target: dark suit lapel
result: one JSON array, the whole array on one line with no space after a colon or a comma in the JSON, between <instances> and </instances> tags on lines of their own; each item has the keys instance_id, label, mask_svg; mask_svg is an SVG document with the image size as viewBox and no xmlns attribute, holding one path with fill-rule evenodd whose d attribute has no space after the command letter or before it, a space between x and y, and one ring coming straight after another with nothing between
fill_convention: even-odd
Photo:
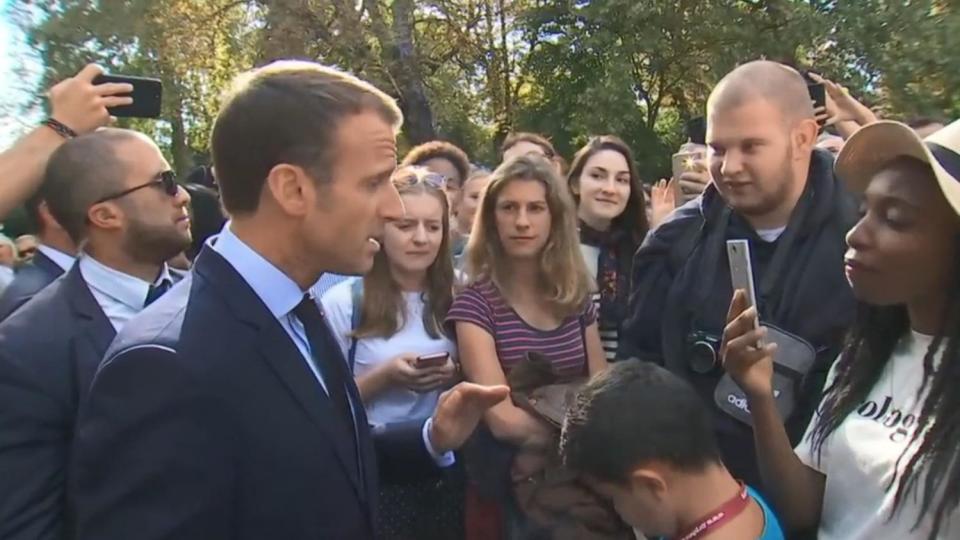
<instances>
[{"instance_id":1,"label":"dark suit lapel","mask_svg":"<svg viewBox=\"0 0 960 540\"><path fill-rule=\"evenodd\" d=\"M347 438L351 435L342 429L332 420L336 418L336 413L325 392L307 365L303 356L280 325L277 323L260 328L260 352L264 360L268 363L316 426L326 435L335 448L339 463L350 478L358 497L362 500L363 491L357 471L352 464L357 461L349 456L353 449Z\"/></svg>"},{"instance_id":2,"label":"dark suit lapel","mask_svg":"<svg viewBox=\"0 0 960 540\"><path fill-rule=\"evenodd\" d=\"M73 317L78 322L76 337L73 343L75 364L75 380L80 398L86 395L96 371L116 333L112 325L91 293L79 270L79 265L74 265L66 277L64 285Z\"/></svg>"},{"instance_id":3,"label":"dark suit lapel","mask_svg":"<svg viewBox=\"0 0 960 540\"><path fill-rule=\"evenodd\" d=\"M352 451L348 434L331 421L336 417L332 405L299 350L281 325L272 315L256 294L230 264L210 248L204 247L194 266L196 274L216 288L238 317L258 330L258 351L265 362L269 365L309 418L334 446L339 464L350 479L358 498L363 501L363 487L350 455ZM362 403L355 391L350 396L362 411ZM360 423L357 431L364 432L368 430Z\"/></svg>"},{"instance_id":4,"label":"dark suit lapel","mask_svg":"<svg viewBox=\"0 0 960 540\"><path fill-rule=\"evenodd\" d=\"M41 251L37 251L34 256L32 264L49 276L51 281L62 275L64 272L62 268Z\"/></svg>"}]
</instances>

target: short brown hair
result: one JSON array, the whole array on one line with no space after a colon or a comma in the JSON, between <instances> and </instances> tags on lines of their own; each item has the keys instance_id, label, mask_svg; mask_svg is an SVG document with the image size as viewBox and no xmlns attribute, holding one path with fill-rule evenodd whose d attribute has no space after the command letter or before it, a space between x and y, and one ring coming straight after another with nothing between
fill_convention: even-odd
<instances>
[{"instance_id":1,"label":"short brown hair","mask_svg":"<svg viewBox=\"0 0 960 540\"><path fill-rule=\"evenodd\" d=\"M526 142L534 144L542 148L547 158L552 159L558 155L552 143L545 137L536 133L526 132L515 132L508 135L501 146L501 158L508 149L521 142Z\"/></svg>"},{"instance_id":2,"label":"short brown hair","mask_svg":"<svg viewBox=\"0 0 960 540\"><path fill-rule=\"evenodd\" d=\"M42 186L38 194L40 200L46 201L50 213L63 228L75 243L79 244L87 235L87 215L90 208L100 200L122 190L127 169L116 150L117 145L145 136L130 130L115 128L103 128L67 141L52 154L47 164Z\"/></svg>"},{"instance_id":3,"label":"short brown hair","mask_svg":"<svg viewBox=\"0 0 960 540\"><path fill-rule=\"evenodd\" d=\"M470 163L467 154L460 148L446 141L436 140L427 142L417 146L410 150L401 162L401 166L422 166L427 161L433 159L444 159L451 163L456 170L459 176L458 185L462 186L463 182L467 179L470 171Z\"/></svg>"},{"instance_id":4,"label":"short brown hair","mask_svg":"<svg viewBox=\"0 0 960 540\"><path fill-rule=\"evenodd\" d=\"M342 118L366 111L376 111L397 130L402 122L402 116L393 99L371 85L347 73L311 62L295 61L279 61L239 75L227 95L214 124L211 142L214 165L224 207L231 215L256 212L264 184L271 169L282 162L304 167L316 180L323 180L329 173L334 133Z\"/></svg>"},{"instance_id":5,"label":"short brown hair","mask_svg":"<svg viewBox=\"0 0 960 540\"><path fill-rule=\"evenodd\" d=\"M537 182L545 187L547 205L552 218L550 236L540 258L541 282L546 299L561 317L579 314L584 308L594 287L593 279L589 274L580 249L575 207L568 190L556 173L550 161L538 156L521 156L503 164L494 171L478 210L466 250L467 274L470 283L489 278L501 291L510 289L504 285L510 279L509 270L505 263L507 257L498 233L495 213L500 193L512 182Z\"/></svg>"}]
</instances>

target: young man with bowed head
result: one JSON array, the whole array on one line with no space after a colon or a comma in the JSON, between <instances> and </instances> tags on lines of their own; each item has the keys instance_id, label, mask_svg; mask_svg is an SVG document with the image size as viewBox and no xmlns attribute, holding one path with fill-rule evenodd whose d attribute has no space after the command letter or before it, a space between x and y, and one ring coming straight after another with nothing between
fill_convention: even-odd
<instances>
[{"instance_id":1,"label":"young man with bowed head","mask_svg":"<svg viewBox=\"0 0 960 540\"><path fill-rule=\"evenodd\" d=\"M449 465L453 451L468 437L487 408L507 397L508 388L460 385L442 396L431 419L374 443L358 391L315 298L305 294L324 271L357 275L370 270L387 220L401 218L403 209L390 177L396 165L396 132L402 119L394 101L374 87L340 71L307 62L277 62L241 75L225 98L212 130L212 154L224 207L232 220L215 242L204 247L194 264L191 287L179 287L124 330L107 353L79 418L73 474L80 539L346 539L373 537L376 526L378 458L386 467L401 462L407 467Z\"/></svg>"},{"instance_id":2,"label":"young man with bowed head","mask_svg":"<svg viewBox=\"0 0 960 540\"><path fill-rule=\"evenodd\" d=\"M595 377L580 390L567 412L561 437L561 455L566 466L580 475L583 482L613 504L621 518L646 537L676 540L785 540L778 519L759 493L738 480L723 464L713 432L710 412L690 385L665 369L648 362L621 362Z\"/></svg>"}]
</instances>

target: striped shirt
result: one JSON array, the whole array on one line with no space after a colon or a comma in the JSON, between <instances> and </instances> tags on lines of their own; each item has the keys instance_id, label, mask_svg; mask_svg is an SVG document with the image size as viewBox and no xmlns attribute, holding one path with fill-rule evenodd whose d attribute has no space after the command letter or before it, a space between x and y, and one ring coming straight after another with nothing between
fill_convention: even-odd
<instances>
[{"instance_id":1,"label":"striped shirt","mask_svg":"<svg viewBox=\"0 0 960 540\"><path fill-rule=\"evenodd\" d=\"M616 324L605 323L601 321L598 329L607 361L615 361L619 342L618 328ZM594 277L595 281L599 283L599 266L600 248L581 243L580 248L582 253L590 275ZM592 299L598 314L600 312L601 296L601 292L597 291L592 294Z\"/></svg>"},{"instance_id":2,"label":"striped shirt","mask_svg":"<svg viewBox=\"0 0 960 540\"><path fill-rule=\"evenodd\" d=\"M537 352L543 354L551 363L557 375L567 378L587 374L587 363L584 342L584 330L597 320L596 310L593 302L588 302L580 315L566 317L557 328L552 330L543 330L532 327L510 306L495 285L490 280L483 280L467 287L456 297L446 318L446 324L452 328L456 322L469 322L482 328L493 337L502 369L507 373L522 361L526 352Z\"/></svg>"}]
</instances>

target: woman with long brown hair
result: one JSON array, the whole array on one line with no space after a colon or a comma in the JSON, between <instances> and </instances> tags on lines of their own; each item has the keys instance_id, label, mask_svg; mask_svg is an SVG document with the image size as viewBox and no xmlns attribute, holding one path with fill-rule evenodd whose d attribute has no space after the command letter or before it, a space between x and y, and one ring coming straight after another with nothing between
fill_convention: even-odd
<instances>
[{"instance_id":1,"label":"woman with long brown hair","mask_svg":"<svg viewBox=\"0 0 960 540\"><path fill-rule=\"evenodd\" d=\"M389 430L395 425L422 421L433 414L441 391L453 383L457 373L455 365L456 347L444 332L442 322L452 302L454 275L450 250L450 221L442 177L422 169L406 167L398 170L392 178L404 204L404 218L389 221L385 227L382 250L376 255L373 267L367 275L337 285L325 294L322 301L327 317L353 372L373 430ZM381 537L390 539L461 538L463 533L462 505L463 485L452 475L437 470L430 474L399 478L381 478Z\"/></svg>"},{"instance_id":2,"label":"woman with long brown hair","mask_svg":"<svg viewBox=\"0 0 960 540\"><path fill-rule=\"evenodd\" d=\"M539 353L559 378L570 378L595 374L607 366L597 328L596 311L590 297L593 285L579 248L574 207L570 195L550 163L538 156L521 156L504 163L493 174L479 209L466 252L467 287L458 295L446 319L456 334L465 379L480 384L505 384L510 371L521 364L528 353ZM533 475L543 463L536 458L550 451L556 433L548 424L508 400L490 409L484 416L486 428L498 442L516 450L512 473L514 477Z\"/></svg>"},{"instance_id":3,"label":"woman with long brown hair","mask_svg":"<svg viewBox=\"0 0 960 540\"><path fill-rule=\"evenodd\" d=\"M575 156L567 180L569 188L577 204L577 216L579 221L580 247L591 275L596 278L597 288L593 297L599 313L599 332L607 359L612 361L616 356L619 339L619 325L626 317L633 255L646 235L648 228L643 191L631 151L621 139L611 135L593 137Z\"/></svg>"}]
</instances>

